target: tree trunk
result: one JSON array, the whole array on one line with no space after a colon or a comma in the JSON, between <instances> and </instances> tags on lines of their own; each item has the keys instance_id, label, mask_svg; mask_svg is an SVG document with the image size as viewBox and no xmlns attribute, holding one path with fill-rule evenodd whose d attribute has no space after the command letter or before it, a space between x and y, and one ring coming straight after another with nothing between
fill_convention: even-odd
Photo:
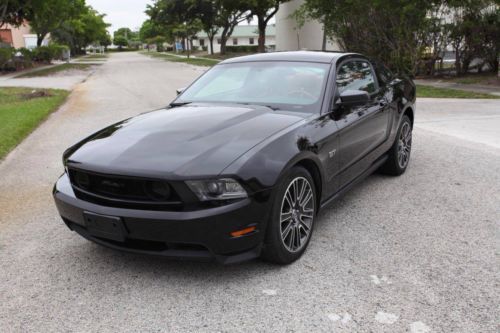
<instances>
[{"instance_id":1,"label":"tree trunk","mask_svg":"<svg viewBox=\"0 0 500 333\"><path fill-rule=\"evenodd\" d=\"M210 38L209 36L209 40L210 50L209 52L212 56L214 53L213 44L214 38L213 34Z\"/></svg>"},{"instance_id":2,"label":"tree trunk","mask_svg":"<svg viewBox=\"0 0 500 333\"><path fill-rule=\"evenodd\" d=\"M258 52L260 53L264 53L265 51L266 33L266 29L267 23L263 17L258 17L258 28L259 32L258 43Z\"/></svg>"},{"instance_id":3,"label":"tree trunk","mask_svg":"<svg viewBox=\"0 0 500 333\"><path fill-rule=\"evenodd\" d=\"M455 52L455 66L456 74L458 77L461 73L461 63L460 54L458 50L458 48Z\"/></svg>"},{"instance_id":4,"label":"tree trunk","mask_svg":"<svg viewBox=\"0 0 500 333\"><path fill-rule=\"evenodd\" d=\"M37 47L43 46L42 45L43 41L46 34L42 33L38 34L37 35Z\"/></svg>"},{"instance_id":5,"label":"tree trunk","mask_svg":"<svg viewBox=\"0 0 500 333\"><path fill-rule=\"evenodd\" d=\"M221 55L225 55L226 53L226 45L228 36L227 36L229 31L229 27L224 27L224 28L221 35L220 52Z\"/></svg>"},{"instance_id":6,"label":"tree trunk","mask_svg":"<svg viewBox=\"0 0 500 333\"><path fill-rule=\"evenodd\" d=\"M322 51L326 51L327 38L325 29L323 27L323 32L322 47Z\"/></svg>"}]
</instances>

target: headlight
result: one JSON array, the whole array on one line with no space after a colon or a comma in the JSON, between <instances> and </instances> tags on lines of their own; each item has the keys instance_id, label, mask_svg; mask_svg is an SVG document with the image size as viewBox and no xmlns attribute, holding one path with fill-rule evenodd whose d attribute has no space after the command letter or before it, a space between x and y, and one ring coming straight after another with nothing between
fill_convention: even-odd
<instances>
[{"instance_id":1,"label":"headlight","mask_svg":"<svg viewBox=\"0 0 500 333\"><path fill-rule=\"evenodd\" d=\"M247 197L247 194L245 190L236 180L227 178L225 179L212 180L192 181L186 181L186 183L189 187L197 196L201 201L218 200L223 200L243 198Z\"/></svg>"}]
</instances>

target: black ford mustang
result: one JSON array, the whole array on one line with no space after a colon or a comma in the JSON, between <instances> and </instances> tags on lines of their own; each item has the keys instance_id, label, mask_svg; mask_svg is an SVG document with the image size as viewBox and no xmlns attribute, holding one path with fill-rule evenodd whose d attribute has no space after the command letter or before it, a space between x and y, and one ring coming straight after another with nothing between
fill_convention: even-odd
<instances>
[{"instance_id":1,"label":"black ford mustang","mask_svg":"<svg viewBox=\"0 0 500 333\"><path fill-rule=\"evenodd\" d=\"M55 185L54 196L59 212L67 226L89 240L109 247L141 253L231 263L262 256L271 261L284 264L292 262L301 256L310 240L318 210L338 197L360 180L376 170L395 175L403 174L409 162L415 105L415 86L411 81L394 77L386 68L356 53L285 52L233 58L213 67L186 89L165 109L146 113L110 126L90 136L67 150L63 156L65 172Z\"/></svg>"}]
</instances>

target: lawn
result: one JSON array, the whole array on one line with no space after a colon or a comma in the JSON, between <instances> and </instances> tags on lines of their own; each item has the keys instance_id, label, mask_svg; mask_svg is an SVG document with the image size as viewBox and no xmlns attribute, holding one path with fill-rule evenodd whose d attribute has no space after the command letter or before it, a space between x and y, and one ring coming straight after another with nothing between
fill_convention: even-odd
<instances>
[{"instance_id":1,"label":"lawn","mask_svg":"<svg viewBox=\"0 0 500 333\"><path fill-rule=\"evenodd\" d=\"M2 159L40 124L49 114L57 109L65 100L70 92L62 90L44 89L22 88L0 88L0 159Z\"/></svg>"},{"instance_id":2,"label":"lawn","mask_svg":"<svg viewBox=\"0 0 500 333\"><path fill-rule=\"evenodd\" d=\"M82 59L104 59L108 58L108 55L106 54L88 54L90 55L86 55L81 58Z\"/></svg>"},{"instance_id":3,"label":"lawn","mask_svg":"<svg viewBox=\"0 0 500 333\"><path fill-rule=\"evenodd\" d=\"M463 76L449 78L445 78L446 81L463 84L475 84L490 85L494 85L498 86L500 91L500 79L496 73L483 73L479 74L470 74Z\"/></svg>"},{"instance_id":4,"label":"lawn","mask_svg":"<svg viewBox=\"0 0 500 333\"><path fill-rule=\"evenodd\" d=\"M190 58L171 55L163 53L153 52L141 52L142 54L157 58L159 58L167 61L176 62L186 63L199 66L206 66L210 67L220 62L221 61L213 59L196 58L190 57Z\"/></svg>"},{"instance_id":5,"label":"lawn","mask_svg":"<svg viewBox=\"0 0 500 333\"><path fill-rule=\"evenodd\" d=\"M27 78L32 77L49 76L61 72L71 70L87 70L95 64L86 64L66 63L58 65L54 66L31 72L29 72L16 76L16 78Z\"/></svg>"},{"instance_id":6,"label":"lawn","mask_svg":"<svg viewBox=\"0 0 500 333\"><path fill-rule=\"evenodd\" d=\"M430 87L432 86L417 85L417 97L432 98L467 98L474 99L472 98L483 99L499 99L500 96L497 96L489 94L472 92L454 89L442 88Z\"/></svg>"}]
</instances>

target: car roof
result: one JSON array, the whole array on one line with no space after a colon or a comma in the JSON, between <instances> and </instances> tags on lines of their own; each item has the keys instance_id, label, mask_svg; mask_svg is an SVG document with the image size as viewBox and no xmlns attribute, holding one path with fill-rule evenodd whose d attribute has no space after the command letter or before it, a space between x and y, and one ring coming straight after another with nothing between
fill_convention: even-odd
<instances>
[{"instance_id":1,"label":"car roof","mask_svg":"<svg viewBox=\"0 0 500 333\"><path fill-rule=\"evenodd\" d=\"M336 52L314 51L286 51L282 52L262 53L232 58L223 61L219 64L239 63L242 62L275 61L301 61L306 62L329 63L335 62L340 58L349 55L361 56L360 54L352 53Z\"/></svg>"}]
</instances>

